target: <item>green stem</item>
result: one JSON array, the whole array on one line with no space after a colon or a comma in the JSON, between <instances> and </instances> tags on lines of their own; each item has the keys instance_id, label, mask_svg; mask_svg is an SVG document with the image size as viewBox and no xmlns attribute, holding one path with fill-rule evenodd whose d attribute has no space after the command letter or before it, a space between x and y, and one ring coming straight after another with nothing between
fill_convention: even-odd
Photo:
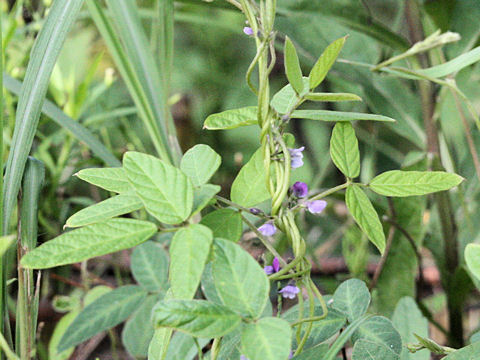
<instances>
[{"instance_id":1,"label":"green stem","mask_svg":"<svg viewBox=\"0 0 480 360\"><path fill-rule=\"evenodd\" d=\"M211 351L211 360L216 360L218 356L220 348L220 344L221 338L215 338L212 344Z\"/></svg>"},{"instance_id":2,"label":"green stem","mask_svg":"<svg viewBox=\"0 0 480 360\"><path fill-rule=\"evenodd\" d=\"M286 262L276 250L273 246L258 230L242 213L242 219L247 225L257 236L265 247L268 250L276 257L278 258L280 263L285 266L287 266Z\"/></svg>"},{"instance_id":3,"label":"green stem","mask_svg":"<svg viewBox=\"0 0 480 360\"><path fill-rule=\"evenodd\" d=\"M235 203L229 200L218 195L215 196L215 197L218 201L222 202L227 205L235 208L242 211L253 215L263 219L267 219L269 218L261 214L253 214L250 210Z\"/></svg>"},{"instance_id":4,"label":"green stem","mask_svg":"<svg viewBox=\"0 0 480 360\"><path fill-rule=\"evenodd\" d=\"M8 345L6 340L1 331L0 334L0 347L6 355L7 359L12 360L20 360L20 358L12 351Z\"/></svg>"}]
</instances>

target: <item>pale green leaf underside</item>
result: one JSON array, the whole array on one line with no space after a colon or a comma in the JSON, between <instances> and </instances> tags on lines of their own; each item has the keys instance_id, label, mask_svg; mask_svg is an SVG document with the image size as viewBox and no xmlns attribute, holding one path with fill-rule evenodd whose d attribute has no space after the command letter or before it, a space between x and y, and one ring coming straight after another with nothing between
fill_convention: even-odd
<instances>
[{"instance_id":1,"label":"pale green leaf underside","mask_svg":"<svg viewBox=\"0 0 480 360\"><path fill-rule=\"evenodd\" d=\"M473 360L478 358L478 354L480 353L480 342L475 342L475 343L460 349L445 357L441 360Z\"/></svg>"},{"instance_id":2,"label":"pale green leaf underside","mask_svg":"<svg viewBox=\"0 0 480 360\"><path fill-rule=\"evenodd\" d=\"M357 185L352 185L347 188L346 195L346 204L352 216L362 230L372 242L379 250L383 254L385 247L385 237L382 225L376 211L368 198L361 188Z\"/></svg>"},{"instance_id":3,"label":"pale green leaf underside","mask_svg":"<svg viewBox=\"0 0 480 360\"><path fill-rule=\"evenodd\" d=\"M302 93L304 86L302 78L302 72L300 66L299 59L295 47L291 41L288 37L286 37L284 51L284 56L285 72L289 82L298 94Z\"/></svg>"},{"instance_id":4,"label":"pale green leaf underside","mask_svg":"<svg viewBox=\"0 0 480 360\"><path fill-rule=\"evenodd\" d=\"M241 341L244 354L251 360L270 360L287 359L289 355L292 335L292 331L289 323L283 319L272 317L267 317L261 319L254 323L248 324L242 329Z\"/></svg>"},{"instance_id":5,"label":"pale green leaf underside","mask_svg":"<svg viewBox=\"0 0 480 360\"><path fill-rule=\"evenodd\" d=\"M193 298L200 282L206 261L207 261L213 239L212 231L206 226L199 224L192 224L177 231L173 238L169 249L170 255L170 269L169 273L171 288L175 298L189 300Z\"/></svg>"},{"instance_id":6,"label":"pale green leaf underside","mask_svg":"<svg viewBox=\"0 0 480 360\"><path fill-rule=\"evenodd\" d=\"M158 292L167 289L168 275L168 257L165 251L160 245L152 241L148 241L136 247L132 253L131 258L131 268L132 274L136 281L145 289L150 292Z\"/></svg>"},{"instance_id":7,"label":"pale green leaf underside","mask_svg":"<svg viewBox=\"0 0 480 360\"><path fill-rule=\"evenodd\" d=\"M81 343L100 332L111 328L122 322L131 314L136 310L146 296L148 294L138 286L128 285L116 289L102 296L84 308L70 325L60 342L59 349L61 351Z\"/></svg>"},{"instance_id":8,"label":"pale green leaf underside","mask_svg":"<svg viewBox=\"0 0 480 360\"><path fill-rule=\"evenodd\" d=\"M413 344L418 342L414 335L417 334L424 338L428 338L428 320L423 315L419 309L415 301L412 297L403 297L397 304L394 313L392 317L392 321L395 327L402 337L403 344ZM430 360L430 353L427 351L420 351L416 353L410 353L406 347L404 346L400 355L401 360Z\"/></svg>"},{"instance_id":9,"label":"pale green leaf underside","mask_svg":"<svg viewBox=\"0 0 480 360\"><path fill-rule=\"evenodd\" d=\"M389 319L381 316L374 316L362 324L355 332L352 337L353 342L356 342L360 340L365 340L371 343L377 344L377 347L370 344L364 344L366 345L363 350L370 349L370 352L376 351L379 355L372 358L377 360L390 359L399 359L402 348L402 338ZM356 356L355 358L359 360L361 357ZM379 356L384 354L385 358Z\"/></svg>"},{"instance_id":10,"label":"pale green leaf underside","mask_svg":"<svg viewBox=\"0 0 480 360\"><path fill-rule=\"evenodd\" d=\"M365 314L371 301L371 297L368 289L366 285L363 281L356 279L351 279L342 283L336 290L333 297L332 307L348 317L349 322L352 322Z\"/></svg>"},{"instance_id":11,"label":"pale green leaf underside","mask_svg":"<svg viewBox=\"0 0 480 360\"><path fill-rule=\"evenodd\" d=\"M100 222L102 222L111 218L132 212L142 208L143 204L139 198L133 193L123 193L125 194L120 194L81 210L70 217L66 222L66 227L78 227Z\"/></svg>"},{"instance_id":12,"label":"pale green leaf underside","mask_svg":"<svg viewBox=\"0 0 480 360\"><path fill-rule=\"evenodd\" d=\"M297 102L299 98L292 86L289 83L285 86L274 95L270 103L271 107L281 114L285 114L289 112ZM305 96L308 90L308 81L309 81L308 77L303 77L304 91L299 95L301 96Z\"/></svg>"},{"instance_id":13,"label":"pale green leaf underside","mask_svg":"<svg viewBox=\"0 0 480 360\"><path fill-rule=\"evenodd\" d=\"M345 112L325 110L295 110L292 114L291 118L307 119L312 120L331 122L350 121L370 121L396 122L392 118L381 115L350 112Z\"/></svg>"},{"instance_id":14,"label":"pale green leaf underside","mask_svg":"<svg viewBox=\"0 0 480 360\"><path fill-rule=\"evenodd\" d=\"M363 339L357 341L354 345L352 355L352 360L399 360L399 355L394 353L388 348L384 345L379 343Z\"/></svg>"},{"instance_id":15,"label":"pale green leaf underside","mask_svg":"<svg viewBox=\"0 0 480 360\"><path fill-rule=\"evenodd\" d=\"M231 191L231 200L240 205L246 207L252 207L270 198L270 195L267 189L266 184L265 169L263 163L262 149L258 149L247 163L242 168L232 184Z\"/></svg>"},{"instance_id":16,"label":"pale green leaf underside","mask_svg":"<svg viewBox=\"0 0 480 360\"><path fill-rule=\"evenodd\" d=\"M200 144L193 147L186 152L182 158L180 168L190 179L194 187L200 186L208 182L208 181L217 170L221 163L221 158L209 145Z\"/></svg>"},{"instance_id":17,"label":"pale green leaf underside","mask_svg":"<svg viewBox=\"0 0 480 360\"><path fill-rule=\"evenodd\" d=\"M213 114L208 116L204 123L204 128L211 130L219 130L234 129L243 126L254 125L258 124L257 115L257 106L250 106L248 107L224 111L220 113Z\"/></svg>"},{"instance_id":18,"label":"pale green leaf underside","mask_svg":"<svg viewBox=\"0 0 480 360\"><path fill-rule=\"evenodd\" d=\"M377 193L386 196L399 197L423 195L439 191L445 191L460 184L464 179L460 176L455 174L437 171L408 171L394 170L380 174L371 181L370 188Z\"/></svg>"},{"instance_id":19,"label":"pale green leaf underside","mask_svg":"<svg viewBox=\"0 0 480 360\"><path fill-rule=\"evenodd\" d=\"M214 338L222 336L234 330L241 323L241 317L227 307L202 300L171 300L159 302L155 308L153 314L156 327L165 327L172 328L197 337L210 338Z\"/></svg>"},{"instance_id":20,"label":"pale green leaf underside","mask_svg":"<svg viewBox=\"0 0 480 360\"><path fill-rule=\"evenodd\" d=\"M360 155L358 145L358 141L355 135L355 132L351 124L347 122L341 122L336 124L333 130L330 145L330 152L333 162L344 175L350 178L354 178L358 176L360 172Z\"/></svg>"},{"instance_id":21,"label":"pale green leaf underside","mask_svg":"<svg viewBox=\"0 0 480 360\"><path fill-rule=\"evenodd\" d=\"M480 280L480 244L475 244L471 243L466 246L465 251L465 257L466 263L468 268L476 278Z\"/></svg>"},{"instance_id":22,"label":"pale green leaf underside","mask_svg":"<svg viewBox=\"0 0 480 360\"><path fill-rule=\"evenodd\" d=\"M309 75L309 85L310 89L314 89L322 82L333 65L341 50L345 42L346 37L342 37L329 44L317 61L311 71Z\"/></svg>"},{"instance_id":23,"label":"pale green leaf underside","mask_svg":"<svg viewBox=\"0 0 480 360\"><path fill-rule=\"evenodd\" d=\"M326 102L332 102L353 101L362 101L362 99L357 95L349 93L310 93L305 96L306 99L311 101Z\"/></svg>"},{"instance_id":24,"label":"pale green leaf underside","mask_svg":"<svg viewBox=\"0 0 480 360\"><path fill-rule=\"evenodd\" d=\"M127 152L124 157L123 165L129 181L142 201L146 209L150 213L161 222L168 224L177 224L182 222L189 217L193 204L193 188L191 183L187 176L180 170L152 156L136 152Z\"/></svg>"},{"instance_id":25,"label":"pale green leaf underside","mask_svg":"<svg viewBox=\"0 0 480 360\"><path fill-rule=\"evenodd\" d=\"M207 215L201 219L201 223L206 226L210 228L213 232L214 238L221 238L236 242L239 240L242 234L242 221L241 214L237 211L230 209L220 209L207 214Z\"/></svg>"},{"instance_id":26,"label":"pale green leaf underside","mask_svg":"<svg viewBox=\"0 0 480 360\"><path fill-rule=\"evenodd\" d=\"M194 194L193 207L192 216L199 212L209 204L212 199L221 189L220 185L207 184L206 184L194 189Z\"/></svg>"},{"instance_id":27,"label":"pale green leaf underside","mask_svg":"<svg viewBox=\"0 0 480 360\"><path fill-rule=\"evenodd\" d=\"M148 353L148 347L154 332L153 323L151 320L152 309L158 301L158 295L149 295L126 322L122 332L122 343L132 357L146 357Z\"/></svg>"},{"instance_id":28,"label":"pale green leaf underside","mask_svg":"<svg viewBox=\"0 0 480 360\"><path fill-rule=\"evenodd\" d=\"M126 174L122 168L118 167L119 168L91 168L82 170L77 173L76 172L76 176L83 180L106 190L114 192L119 193L131 192L133 189L128 181Z\"/></svg>"},{"instance_id":29,"label":"pale green leaf underside","mask_svg":"<svg viewBox=\"0 0 480 360\"><path fill-rule=\"evenodd\" d=\"M138 220L122 218L116 218L102 223L98 223L67 232L41 245L23 257L21 261L22 266L26 268L41 269L79 262L95 257L100 256L136 246L147 240L157 231L157 227L152 223Z\"/></svg>"},{"instance_id":30,"label":"pale green leaf underside","mask_svg":"<svg viewBox=\"0 0 480 360\"><path fill-rule=\"evenodd\" d=\"M266 305L270 288L268 279L264 271L251 255L249 254L238 245L230 241L221 239L215 239L214 244L214 259L212 263L213 268L212 272L217 293L223 304L245 317L256 318L260 317Z\"/></svg>"},{"instance_id":31,"label":"pale green leaf underside","mask_svg":"<svg viewBox=\"0 0 480 360\"><path fill-rule=\"evenodd\" d=\"M196 340L202 349L206 345L210 342L210 339L195 339L191 336L181 332L175 333L170 342L165 360L194 360L194 359L198 353L198 347L195 341ZM224 345L224 339L222 339L222 349Z\"/></svg>"}]
</instances>

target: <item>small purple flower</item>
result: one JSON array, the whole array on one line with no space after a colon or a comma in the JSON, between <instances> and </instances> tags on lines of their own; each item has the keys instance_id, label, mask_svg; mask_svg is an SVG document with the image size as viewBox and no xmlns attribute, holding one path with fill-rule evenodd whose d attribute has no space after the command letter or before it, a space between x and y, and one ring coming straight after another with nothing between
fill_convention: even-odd
<instances>
[{"instance_id":1,"label":"small purple flower","mask_svg":"<svg viewBox=\"0 0 480 360\"><path fill-rule=\"evenodd\" d=\"M267 222L258 228L258 230L262 235L267 236L273 236L276 232L277 230L275 226L272 221L268 221L270 222Z\"/></svg>"},{"instance_id":2,"label":"small purple flower","mask_svg":"<svg viewBox=\"0 0 480 360\"><path fill-rule=\"evenodd\" d=\"M289 358L290 359L294 358L293 357L293 351L290 351Z\"/></svg>"},{"instance_id":3,"label":"small purple flower","mask_svg":"<svg viewBox=\"0 0 480 360\"><path fill-rule=\"evenodd\" d=\"M272 262L272 266L266 266L265 265L264 270L267 275L270 275L279 271L280 269L280 265L279 260L276 256Z\"/></svg>"},{"instance_id":4,"label":"small purple flower","mask_svg":"<svg viewBox=\"0 0 480 360\"><path fill-rule=\"evenodd\" d=\"M244 355L240 355L240 360L250 360Z\"/></svg>"},{"instance_id":5,"label":"small purple flower","mask_svg":"<svg viewBox=\"0 0 480 360\"><path fill-rule=\"evenodd\" d=\"M244 26L243 31L246 35L251 36L254 34L253 29L250 27L245 27Z\"/></svg>"},{"instance_id":6,"label":"small purple flower","mask_svg":"<svg viewBox=\"0 0 480 360\"><path fill-rule=\"evenodd\" d=\"M327 204L327 202L323 200L315 200L306 203L308 211L313 214L320 214L326 208Z\"/></svg>"},{"instance_id":7,"label":"small purple flower","mask_svg":"<svg viewBox=\"0 0 480 360\"><path fill-rule=\"evenodd\" d=\"M295 197L299 198L303 198L307 196L308 192L308 187L306 183L302 182L295 182L291 189Z\"/></svg>"},{"instance_id":8,"label":"small purple flower","mask_svg":"<svg viewBox=\"0 0 480 360\"><path fill-rule=\"evenodd\" d=\"M298 168L302 166L303 166L303 154L302 152L304 151L305 147L302 146L302 147L295 149L289 149L290 154L291 158L291 165L292 169Z\"/></svg>"},{"instance_id":9,"label":"small purple flower","mask_svg":"<svg viewBox=\"0 0 480 360\"><path fill-rule=\"evenodd\" d=\"M283 288L283 289L278 292L281 293L283 298L294 299L296 296L300 291L300 290L297 286L293 285L288 285Z\"/></svg>"}]
</instances>

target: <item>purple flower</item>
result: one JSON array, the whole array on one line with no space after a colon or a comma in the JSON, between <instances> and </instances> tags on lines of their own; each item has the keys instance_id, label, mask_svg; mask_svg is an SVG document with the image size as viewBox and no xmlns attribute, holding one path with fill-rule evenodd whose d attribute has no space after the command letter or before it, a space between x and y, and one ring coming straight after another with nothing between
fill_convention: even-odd
<instances>
[{"instance_id":1,"label":"purple flower","mask_svg":"<svg viewBox=\"0 0 480 360\"><path fill-rule=\"evenodd\" d=\"M302 182L295 182L291 189L295 197L299 198L303 198L307 196L308 192L308 187L306 183Z\"/></svg>"},{"instance_id":2,"label":"purple flower","mask_svg":"<svg viewBox=\"0 0 480 360\"><path fill-rule=\"evenodd\" d=\"M302 152L304 151L305 147L302 146L302 147L295 149L289 149L290 154L291 158L291 165L292 169L298 168L302 166L303 166L303 154Z\"/></svg>"},{"instance_id":3,"label":"purple flower","mask_svg":"<svg viewBox=\"0 0 480 360\"><path fill-rule=\"evenodd\" d=\"M262 235L267 236L273 236L276 232L277 230L273 222L269 221L270 222L267 222L258 228L258 230Z\"/></svg>"},{"instance_id":4,"label":"purple flower","mask_svg":"<svg viewBox=\"0 0 480 360\"><path fill-rule=\"evenodd\" d=\"M313 214L320 214L326 208L327 204L327 202L323 200L315 200L306 203L308 211L312 213Z\"/></svg>"},{"instance_id":5,"label":"purple flower","mask_svg":"<svg viewBox=\"0 0 480 360\"><path fill-rule=\"evenodd\" d=\"M251 36L254 34L253 29L250 27L245 27L244 26L243 31L246 35Z\"/></svg>"},{"instance_id":6,"label":"purple flower","mask_svg":"<svg viewBox=\"0 0 480 360\"><path fill-rule=\"evenodd\" d=\"M289 358L290 359L294 358L293 357L293 351L290 351Z\"/></svg>"},{"instance_id":7,"label":"purple flower","mask_svg":"<svg viewBox=\"0 0 480 360\"><path fill-rule=\"evenodd\" d=\"M294 299L296 296L300 291L300 290L297 286L293 285L288 285L283 288L283 289L278 292L281 293L283 298L285 298Z\"/></svg>"},{"instance_id":8,"label":"purple flower","mask_svg":"<svg viewBox=\"0 0 480 360\"><path fill-rule=\"evenodd\" d=\"M270 275L279 271L280 269L280 265L279 260L276 256L272 262L272 266L266 266L265 265L264 270L267 275Z\"/></svg>"},{"instance_id":9,"label":"purple flower","mask_svg":"<svg viewBox=\"0 0 480 360\"><path fill-rule=\"evenodd\" d=\"M240 360L250 360L244 355L240 355Z\"/></svg>"}]
</instances>

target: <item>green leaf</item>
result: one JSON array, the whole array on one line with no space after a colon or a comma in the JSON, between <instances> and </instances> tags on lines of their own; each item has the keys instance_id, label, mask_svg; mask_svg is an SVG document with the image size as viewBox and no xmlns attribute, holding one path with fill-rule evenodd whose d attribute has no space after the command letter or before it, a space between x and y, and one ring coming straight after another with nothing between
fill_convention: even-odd
<instances>
[{"instance_id":1,"label":"green leaf","mask_svg":"<svg viewBox=\"0 0 480 360\"><path fill-rule=\"evenodd\" d=\"M342 329L346 322L346 316L337 310L329 308L327 315L324 319L312 323L311 332L305 344L304 348L306 349L328 340ZM298 321L299 311L299 306L295 305L282 315L283 318L291 323ZM323 314L323 310L319 303L316 302L313 316L320 316ZM304 304L304 318L309 318L309 306ZM301 333L301 338L306 330L305 326ZM294 339L294 348L296 344L296 339Z\"/></svg>"},{"instance_id":2,"label":"green leaf","mask_svg":"<svg viewBox=\"0 0 480 360\"><path fill-rule=\"evenodd\" d=\"M356 224L352 224L346 231L341 241L342 247L342 254L351 276L356 277L362 277L366 272L367 266L370 255L369 250L369 242L366 236L361 231Z\"/></svg>"},{"instance_id":3,"label":"green leaf","mask_svg":"<svg viewBox=\"0 0 480 360\"><path fill-rule=\"evenodd\" d=\"M182 222L188 218L191 212L193 204L193 188L189 179L182 171L152 156L136 152L127 152L124 156L123 165L129 181L144 204L146 209L150 213L161 222L168 224L177 224Z\"/></svg>"},{"instance_id":4,"label":"green leaf","mask_svg":"<svg viewBox=\"0 0 480 360\"><path fill-rule=\"evenodd\" d=\"M62 317L56 325L52 335L48 344L48 359L57 360L65 360L69 359L71 355L74 351L74 346L61 352L58 352L58 346L61 339L70 325L80 312L81 308L78 307ZM109 287L100 285L93 288L88 291L83 299L84 306L87 306L100 297L109 292L113 290Z\"/></svg>"},{"instance_id":5,"label":"green leaf","mask_svg":"<svg viewBox=\"0 0 480 360\"><path fill-rule=\"evenodd\" d=\"M341 122L336 124L333 130L330 143L330 154L334 163L341 172L348 178L355 178L359 176L360 170L360 155L358 145L358 141L355 135L355 132L352 125L347 122Z\"/></svg>"},{"instance_id":6,"label":"green leaf","mask_svg":"<svg viewBox=\"0 0 480 360\"><path fill-rule=\"evenodd\" d=\"M409 297L403 297L398 303L395 309L392 319L393 324L400 334L402 338L403 344L412 344L417 342L417 340L413 334L417 334L423 337L428 337L428 321L422 314L413 298ZM400 357L401 360L430 360L430 355L428 351L420 351L416 353L410 353L404 345L401 352Z\"/></svg>"},{"instance_id":7,"label":"green leaf","mask_svg":"<svg viewBox=\"0 0 480 360\"><path fill-rule=\"evenodd\" d=\"M236 242L239 240L242 234L242 221L241 214L237 211L230 209L219 209L208 214L202 218L201 223L202 224L210 228L213 232L214 238L221 238Z\"/></svg>"},{"instance_id":8,"label":"green leaf","mask_svg":"<svg viewBox=\"0 0 480 360\"><path fill-rule=\"evenodd\" d=\"M347 93L308 93L305 97L307 100L321 102L332 102L353 101L362 101L362 100L358 95Z\"/></svg>"},{"instance_id":9,"label":"green leaf","mask_svg":"<svg viewBox=\"0 0 480 360\"><path fill-rule=\"evenodd\" d=\"M207 184L206 184L194 189L194 194L193 207L192 216L196 214L206 207L217 193L220 192L221 188L219 185Z\"/></svg>"},{"instance_id":10,"label":"green leaf","mask_svg":"<svg viewBox=\"0 0 480 360\"><path fill-rule=\"evenodd\" d=\"M288 84L275 94L272 99L270 105L280 114L285 114L289 112L295 105L299 101L299 97L302 97L306 95L308 91L308 77L303 77L304 91L298 95L296 93L292 86Z\"/></svg>"},{"instance_id":11,"label":"green leaf","mask_svg":"<svg viewBox=\"0 0 480 360\"><path fill-rule=\"evenodd\" d=\"M291 118L295 118L315 120L319 121L334 122L363 120L390 122L396 122L392 118L381 115L350 112L345 112L325 110L296 110L292 112Z\"/></svg>"},{"instance_id":12,"label":"green leaf","mask_svg":"<svg viewBox=\"0 0 480 360\"><path fill-rule=\"evenodd\" d=\"M180 168L190 179L194 187L200 186L208 182L208 181L218 169L221 163L221 158L209 145L199 144L188 150L184 155L181 161Z\"/></svg>"},{"instance_id":13,"label":"green leaf","mask_svg":"<svg viewBox=\"0 0 480 360\"><path fill-rule=\"evenodd\" d=\"M75 176L89 183L109 191L120 193L131 192L133 189L129 182L125 172L123 168L117 167L119 168L91 168L82 170L75 174Z\"/></svg>"},{"instance_id":14,"label":"green leaf","mask_svg":"<svg viewBox=\"0 0 480 360\"><path fill-rule=\"evenodd\" d=\"M195 342L193 337L187 334L181 332L177 332L172 338L169 345L167 354L165 360L193 360L196 356L198 352L198 348ZM210 341L210 339L196 339L198 342L200 347L202 348L207 345ZM222 338L222 349L224 345L224 340Z\"/></svg>"},{"instance_id":15,"label":"green leaf","mask_svg":"<svg viewBox=\"0 0 480 360\"><path fill-rule=\"evenodd\" d=\"M480 353L480 342L477 342L470 345L456 351L443 358L443 360L473 360L477 358L478 358L478 354Z\"/></svg>"},{"instance_id":16,"label":"green leaf","mask_svg":"<svg viewBox=\"0 0 480 360\"><path fill-rule=\"evenodd\" d=\"M213 238L212 231L205 226L198 224L192 224L177 231L172 240L169 250L171 260L170 263L170 272L169 272L171 287L174 297L180 299L192 299L197 289L200 282L204 267L209 255Z\"/></svg>"},{"instance_id":17,"label":"green leaf","mask_svg":"<svg viewBox=\"0 0 480 360\"><path fill-rule=\"evenodd\" d=\"M353 333L364 323L372 316L368 315L364 315L347 326L342 332L336 339L330 347L324 357L322 357L322 360L333 360L337 359L337 355L344 346L346 342L350 339Z\"/></svg>"},{"instance_id":18,"label":"green leaf","mask_svg":"<svg viewBox=\"0 0 480 360\"><path fill-rule=\"evenodd\" d=\"M403 197L408 196L423 195L435 192L447 190L460 184L464 179L460 176L455 174L438 171L409 171L393 170L381 174L375 177L370 183L370 188L377 193L381 195L396 197Z\"/></svg>"},{"instance_id":19,"label":"green leaf","mask_svg":"<svg viewBox=\"0 0 480 360\"><path fill-rule=\"evenodd\" d=\"M357 341L354 345L352 355L352 360L395 360L399 359L399 356L391 351L385 346L379 343L366 340L362 339Z\"/></svg>"},{"instance_id":20,"label":"green leaf","mask_svg":"<svg viewBox=\"0 0 480 360\"><path fill-rule=\"evenodd\" d=\"M118 288L102 296L84 308L70 325L61 340L58 350L62 351L79 344L100 332L107 330L117 325L123 321L138 308L145 298L147 293L137 286L127 285Z\"/></svg>"},{"instance_id":21,"label":"green leaf","mask_svg":"<svg viewBox=\"0 0 480 360\"><path fill-rule=\"evenodd\" d=\"M447 76L454 73L458 72L464 68L480 61L480 47L477 47L449 61L439 65L432 67L415 71L421 74L433 78L438 78Z\"/></svg>"},{"instance_id":22,"label":"green leaf","mask_svg":"<svg viewBox=\"0 0 480 360\"><path fill-rule=\"evenodd\" d=\"M36 39L30 54L27 69L16 109L14 133L10 145L10 150L5 169L5 181L3 191L3 216L2 220L4 230L8 232L8 227L10 218L17 201L17 197L20 187L27 159L32 146L46 93L54 66L67 35L77 17L84 0L73 0L68 2L60 1L55 1L50 8L45 21Z\"/></svg>"},{"instance_id":23,"label":"green leaf","mask_svg":"<svg viewBox=\"0 0 480 360\"><path fill-rule=\"evenodd\" d=\"M361 340L365 340L369 343L364 343L355 350L355 346L353 358L356 360L365 359L369 359L369 356L365 357L369 352L372 359L378 360L389 359L398 359L402 350L402 340L400 335L391 322L391 321L384 317L380 316L374 316L362 324L355 332L352 337L354 343Z\"/></svg>"},{"instance_id":24,"label":"green leaf","mask_svg":"<svg viewBox=\"0 0 480 360\"><path fill-rule=\"evenodd\" d=\"M109 166L120 166L121 164L119 160L112 154L110 150L105 147L85 126L88 124L84 121L84 125L68 116L58 107L52 102L47 99L45 99L41 109L42 113L51 119L60 126L70 132L78 140L86 144L98 158L102 160ZM9 91L18 96L21 92L22 82L15 79L4 73L3 77L5 88Z\"/></svg>"},{"instance_id":25,"label":"green leaf","mask_svg":"<svg viewBox=\"0 0 480 360\"><path fill-rule=\"evenodd\" d=\"M202 275L201 283L201 287L203 294L208 301L219 304L223 304L222 300L218 294L218 292L215 286L213 275L212 263L210 262L206 264L204 271Z\"/></svg>"},{"instance_id":26,"label":"green leaf","mask_svg":"<svg viewBox=\"0 0 480 360\"><path fill-rule=\"evenodd\" d=\"M465 251L465 259L467 266L470 271L476 278L480 280L480 244L477 244L471 243L466 246Z\"/></svg>"},{"instance_id":27,"label":"green leaf","mask_svg":"<svg viewBox=\"0 0 480 360\"><path fill-rule=\"evenodd\" d=\"M153 336L154 332L153 323L151 317L152 309L158 301L158 295L150 295L145 300L128 320L125 325L122 332L122 342L129 354L133 357L147 357L149 344Z\"/></svg>"},{"instance_id":28,"label":"green leaf","mask_svg":"<svg viewBox=\"0 0 480 360\"><path fill-rule=\"evenodd\" d=\"M231 200L240 205L246 207L252 207L270 198L270 194L266 186L266 179L265 170L263 162L263 158L262 149L258 149L249 160L242 168L232 184L231 191Z\"/></svg>"},{"instance_id":29,"label":"green leaf","mask_svg":"<svg viewBox=\"0 0 480 360\"><path fill-rule=\"evenodd\" d=\"M258 108L255 106L251 106L242 108L224 111L220 113L212 114L208 116L204 123L204 128L211 130L220 130L233 129L244 126L254 125L258 124L257 116Z\"/></svg>"},{"instance_id":30,"label":"green leaf","mask_svg":"<svg viewBox=\"0 0 480 360\"><path fill-rule=\"evenodd\" d=\"M343 37L336 40L329 45L324 51L315 64L311 71L309 75L309 88L314 89L322 82L331 68L335 62L346 40L346 37Z\"/></svg>"},{"instance_id":31,"label":"green leaf","mask_svg":"<svg viewBox=\"0 0 480 360\"><path fill-rule=\"evenodd\" d=\"M152 292L167 291L168 273L168 257L166 253L160 245L152 241L148 241L136 247L132 253L131 258L131 268L132 274L136 281L147 291Z\"/></svg>"},{"instance_id":32,"label":"green leaf","mask_svg":"<svg viewBox=\"0 0 480 360\"><path fill-rule=\"evenodd\" d=\"M241 341L244 354L251 360L270 360L287 359L289 355L291 345L292 331L289 323L282 319L274 317L267 317L261 319L256 322L245 325L242 330Z\"/></svg>"},{"instance_id":33,"label":"green leaf","mask_svg":"<svg viewBox=\"0 0 480 360\"><path fill-rule=\"evenodd\" d=\"M149 239L157 230L156 226L152 223L138 220L122 218L111 219L106 222L93 224L82 228L67 232L43 244L27 254L21 259L21 265L26 268L39 269L49 268L83 261L95 257L134 247Z\"/></svg>"},{"instance_id":34,"label":"green leaf","mask_svg":"<svg viewBox=\"0 0 480 360\"><path fill-rule=\"evenodd\" d=\"M95 223L102 222L111 218L132 212L141 209L143 205L139 198L133 193L123 193L83 209L71 216L66 222L65 227L78 227Z\"/></svg>"},{"instance_id":35,"label":"green leaf","mask_svg":"<svg viewBox=\"0 0 480 360\"><path fill-rule=\"evenodd\" d=\"M291 41L287 36L285 40L284 54L285 72L289 82L292 86L298 95L303 92L303 82L302 71L300 65L298 56L294 45Z\"/></svg>"},{"instance_id":36,"label":"green leaf","mask_svg":"<svg viewBox=\"0 0 480 360\"><path fill-rule=\"evenodd\" d=\"M245 317L256 318L260 317L266 305L268 298L270 285L267 277L264 271L251 255L249 254L238 245L230 241L221 239L214 239L214 245L213 276L217 292L224 305L237 312Z\"/></svg>"},{"instance_id":37,"label":"green leaf","mask_svg":"<svg viewBox=\"0 0 480 360\"><path fill-rule=\"evenodd\" d=\"M48 346L48 359L57 360L66 360L70 358L75 349L72 347L60 352L57 350L59 342L67 329L80 312L80 309L74 310L65 315L58 321L52 334Z\"/></svg>"},{"instance_id":38,"label":"green leaf","mask_svg":"<svg viewBox=\"0 0 480 360\"><path fill-rule=\"evenodd\" d=\"M359 186L354 184L348 187L346 193L346 204L352 216L361 229L379 250L383 254L385 247L385 235L383 231L383 228L377 213L367 196Z\"/></svg>"},{"instance_id":39,"label":"green leaf","mask_svg":"<svg viewBox=\"0 0 480 360\"><path fill-rule=\"evenodd\" d=\"M241 317L227 307L202 300L169 300L169 301L160 301L154 309L154 319L156 327L166 327L173 328L196 337L210 338L214 338L222 336L234 330L241 322Z\"/></svg>"},{"instance_id":40,"label":"green leaf","mask_svg":"<svg viewBox=\"0 0 480 360\"><path fill-rule=\"evenodd\" d=\"M304 351L298 355L293 357L291 360L314 360L323 359L323 355L324 357L327 353L329 348L327 344L321 344L314 347L308 349Z\"/></svg>"},{"instance_id":41,"label":"green leaf","mask_svg":"<svg viewBox=\"0 0 480 360\"><path fill-rule=\"evenodd\" d=\"M367 287L363 281L356 279L351 279L342 283L336 290L333 296L333 300L332 307L347 316L349 322L352 322L361 317L365 314L371 301L371 297Z\"/></svg>"}]
</instances>

